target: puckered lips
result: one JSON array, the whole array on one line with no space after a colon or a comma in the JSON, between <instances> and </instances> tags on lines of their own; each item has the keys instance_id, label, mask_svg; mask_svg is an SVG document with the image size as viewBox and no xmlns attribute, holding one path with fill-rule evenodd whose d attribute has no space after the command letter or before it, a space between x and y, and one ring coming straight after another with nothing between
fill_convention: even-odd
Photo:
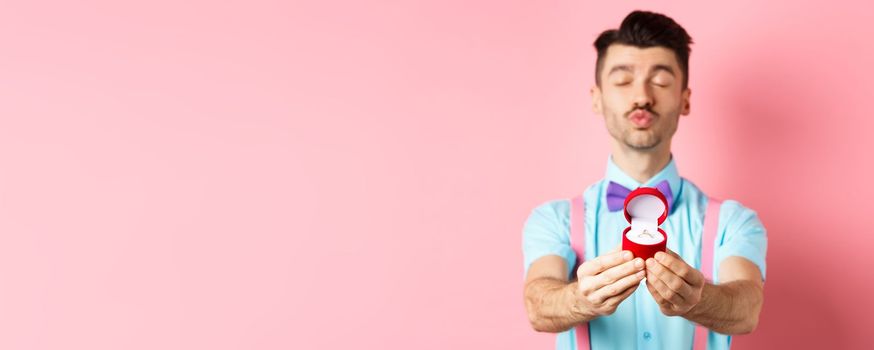
<instances>
[{"instance_id":1,"label":"puckered lips","mask_svg":"<svg viewBox=\"0 0 874 350\"><path fill-rule=\"evenodd\" d=\"M638 109L633 112L629 115L629 120L638 128L648 128L652 123L654 118L653 118L652 114L645 110Z\"/></svg>"}]
</instances>

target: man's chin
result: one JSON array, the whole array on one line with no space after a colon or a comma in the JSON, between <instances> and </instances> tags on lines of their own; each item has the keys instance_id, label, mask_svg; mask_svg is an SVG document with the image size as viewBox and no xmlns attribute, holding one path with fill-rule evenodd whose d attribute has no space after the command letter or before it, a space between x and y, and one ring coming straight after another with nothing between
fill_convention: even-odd
<instances>
[{"instance_id":1,"label":"man's chin","mask_svg":"<svg viewBox=\"0 0 874 350\"><path fill-rule=\"evenodd\" d=\"M660 142L657 140L647 139L649 140L627 140L624 142L629 148L642 151L646 150L650 150L656 148Z\"/></svg>"}]
</instances>

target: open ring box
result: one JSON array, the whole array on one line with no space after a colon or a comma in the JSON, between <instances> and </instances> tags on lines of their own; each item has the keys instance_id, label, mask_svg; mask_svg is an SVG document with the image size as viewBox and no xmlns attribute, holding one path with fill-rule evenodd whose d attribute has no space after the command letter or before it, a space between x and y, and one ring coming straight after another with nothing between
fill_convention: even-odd
<instances>
[{"instance_id":1,"label":"open ring box","mask_svg":"<svg viewBox=\"0 0 874 350\"><path fill-rule=\"evenodd\" d=\"M658 226L666 220L669 208L666 198L658 189L650 187L640 187L629 194L626 198L624 204L624 216L631 225L623 231L622 250L630 250L635 257L639 257L645 260L654 256L658 251L666 251L667 234Z\"/></svg>"}]
</instances>

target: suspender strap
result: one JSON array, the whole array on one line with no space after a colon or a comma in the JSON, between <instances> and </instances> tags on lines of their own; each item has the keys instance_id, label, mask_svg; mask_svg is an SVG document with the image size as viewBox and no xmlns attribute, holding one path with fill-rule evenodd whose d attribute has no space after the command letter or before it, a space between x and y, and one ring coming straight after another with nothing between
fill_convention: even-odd
<instances>
[{"instance_id":1,"label":"suspender strap","mask_svg":"<svg viewBox=\"0 0 874 350\"><path fill-rule=\"evenodd\" d=\"M577 260L572 272L575 276L577 268L585 259L585 204L582 194L571 199L571 208L570 212L571 220L570 228L571 234L570 238L571 246L577 257ZM578 350L590 350L590 337L588 323L584 323L575 327L576 341Z\"/></svg>"},{"instance_id":2,"label":"suspender strap","mask_svg":"<svg viewBox=\"0 0 874 350\"><path fill-rule=\"evenodd\" d=\"M703 226L701 244L701 261L700 270L708 281L716 282L713 277L714 273L714 251L715 243L718 227L719 215L722 202L709 197L707 207L703 221ZM695 329L693 347L694 350L706 350L708 341L709 330L702 326L696 324Z\"/></svg>"}]
</instances>

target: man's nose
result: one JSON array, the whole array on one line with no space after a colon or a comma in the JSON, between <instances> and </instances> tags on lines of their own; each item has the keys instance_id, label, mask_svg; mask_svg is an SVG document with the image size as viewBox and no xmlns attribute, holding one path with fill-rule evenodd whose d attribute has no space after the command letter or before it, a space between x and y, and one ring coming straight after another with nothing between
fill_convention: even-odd
<instances>
[{"instance_id":1,"label":"man's nose","mask_svg":"<svg viewBox=\"0 0 874 350\"><path fill-rule=\"evenodd\" d=\"M650 86L644 82L634 84L633 93L633 102L635 108L639 108L645 106L650 106L654 104L652 92Z\"/></svg>"}]
</instances>

